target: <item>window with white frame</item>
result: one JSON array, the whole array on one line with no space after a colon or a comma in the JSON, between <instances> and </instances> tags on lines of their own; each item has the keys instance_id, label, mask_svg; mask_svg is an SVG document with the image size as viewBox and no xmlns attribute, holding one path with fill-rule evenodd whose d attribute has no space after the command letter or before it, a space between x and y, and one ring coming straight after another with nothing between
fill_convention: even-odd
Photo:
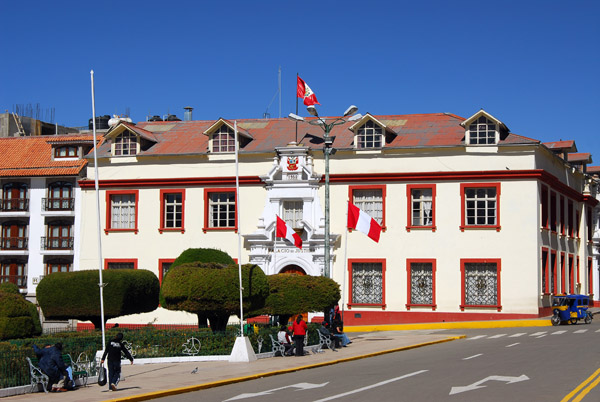
<instances>
[{"instance_id":1,"label":"window with white frame","mask_svg":"<svg viewBox=\"0 0 600 402\"><path fill-rule=\"evenodd\" d=\"M183 210L182 193L178 192L178 193L163 193L164 211L163 221L164 223L164 228L182 228L182 218Z\"/></svg>"},{"instance_id":2,"label":"window with white frame","mask_svg":"<svg viewBox=\"0 0 600 402\"><path fill-rule=\"evenodd\" d=\"M302 227L300 223L303 217L303 201L293 200L295 201L283 201L283 219L288 225L294 229L299 229Z\"/></svg>"},{"instance_id":3,"label":"window with white frame","mask_svg":"<svg viewBox=\"0 0 600 402\"><path fill-rule=\"evenodd\" d=\"M360 149L381 148L383 143L383 131L382 127L381 127L371 120L368 120L365 124L358 128L356 137L357 141L356 144L356 148Z\"/></svg>"},{"instance_id":4,"label":"window with white frame","mask_svg":"<svg viewBox=\"0 0 600 402\"><path fill-rule=\"evenodd\" d=\"M492 121L488 119L484 116L480 116L477 120L473 122L469 125L468 142L471 145L488 145L497 143L497 125Z\"/></svg>"},{"instance_id":5,"label":"window with white frame","mask_svg":"<svg viewBox=\"0 0 600 402\"><path fill-rule=\"evenodd\" d=\"M433 262L419 262L414 261L409 262L410 276L410 295L409 304L414 305L434 305L434 300L433 288L434 282L434 277Z\"/></svg>"},{"instance_id":6,"label":"window with white frame","mask_svg":"<svg viewBox=\"0 0 600 402\"><path fill-rule=\"evenodd\" d=\"M497 306L499 298L498 291L498 268L497 263L491 262L464 262L464 289L465 305L478 306Z\"/></svg>"},{"instance_id":7,"label":"window with white frame","mask_svg":"<svg viewBox=\"0 0 600 402\"><path fill-rule=\"evenodd\" d=\"M111 216L110 227L112 229L136 229L136 194L111 194L110 199Z\"/></svg>"},{"instance_id":8,"label":"window with white frame","mask_svg":"<svg viewBox=\"0 0 600 402\"><path fill-rule=\"evenodd\" d=\"M383 191L381 188L367 189L361 189L357 188L352 190L352 194L353 204L365 212L380 224L383 222Z\"/></svg>"},{"instance_id":9,"label":"window with white frame","mask_svg":"<svg viewBox=\"0 0 600 402\"><path fill-rule=\"evenodd\" d=\"M432 208L433 204L433 198L432 194L433 192L431 188L415 188L411 190L412 219L411 226L429 226L433 225L433 212Z\"/></svg>"},{"instance_id":10,"label":"window with white frame","mask_svg":"<svg viewBox=\"0 0 600 402\"><path fill-rule=\"evenodd\" d=\"M115 138L114 145L114 156L132 156L137 154L137 136L130 131L126 130Z\"/></svg>"},{"instance_id":11,"label":"window with white frame","mask_svg":"<svg viewBox=\"0 0 600 402\"><path fill-rule=\"evenodd\" d=\"M235 192L211 192L208 196L208 213L209 211L208 224L208 228L234 228L236 225Z\"/></svg>"},{"instance_id":12,"label":"window with white frame","mask_svg":"<svg viewBox=\"0 0 600 402\"><path fill-rule=\"evenodd\" d=\"M464 226L497 226L497 187L473 187L475 188L464 187Z\"/></svg>"},{"instance_id":13,"label":"window with white frame","mask_svg":"<svg viewBox=\"0 0 600 402\"><path fill-rule=\"evenodd\" d=\"M213 133L212 140L212 151L216 153L235 152L235 133L231 128L224 124L222 124L217 131Z\"/></svg>"},{"instance_id":14,"label":"window with white frame","mask_svg":"<svg viewBox=\"0 0 600 402\"><path fill-rule=\"evenodd\" d=\"M383 264L380 262L354 262L351 264L352 278L352 304L383 304Z\"/></svg>"}]
</instances>

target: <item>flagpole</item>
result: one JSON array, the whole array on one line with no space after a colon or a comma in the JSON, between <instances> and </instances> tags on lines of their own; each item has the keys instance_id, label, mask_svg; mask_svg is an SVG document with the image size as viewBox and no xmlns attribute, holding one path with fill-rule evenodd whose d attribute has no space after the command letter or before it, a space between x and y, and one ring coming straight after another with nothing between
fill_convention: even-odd
<instances>
[{"instance_id":1,"label":"flagpole","mask_svg":"<svg viewBox=\"0 0 600 402\"><path fill-rule=\"evenodd\" d=\"M298 142L298 121L296 121L295 128L295 139L296 145ZM296 100L295 98L296 106L296 110L295 112L297 116L298 114L298 96L297 87L296 89ZM298 81L299 75L297 72L297 84L298 86Z\"/></svg>"},{"instance_id":2,"label":"flagpole","mask_svg":"<svg viewBox=\"0 0 600 402\"><path fill-rule=\"evenodd\" d=\"M346 224L346 234L344 244L344 267L343 274L342 297L342 323L344 319L344 313L345 307L344 309L345 301L345 294L344 294L346 287L347 264L347 243L349 235L348 225ZM346 222L348 221L348 206L346 209ZM348 203L349 205L349 200Z\"/></svg>"},{"instance_id":3,"label":"flagpole","mask_svg":"<svg viewBox=\"0 0 600 402\"><path fill-rule=\"evenodd\" d=\"M240 324L241 336L245 335L244 334L243 329L243 292L242 279L241 256L241 234L240 215L241 217L240 208L239 179L239 164L238 153L239 155L238 137L237 120L234 121L235 141L235 167L236 181L237 213L238 249L238 262L239 284L240 310Z\"/></svg>"},{"instance_id":4,"label":"flagpole","mask_svg":"<svg viewBox=\"0 0 600 402\"><path fill-rule=\"evenodd\" d=\"M104 310L103 295L103 286L104 288L102 270L103 270L102 263L102 253L101 230L100 209L99 186L98 171L97 150L95 110L95 100L94 77L94 71L91 69L91 85L93 124L93 145L95 186L97 214L98 253L99 273L99 286L100 304L102 343L102 350L106 350L105 333Z\"/></svg>"}]
</instances>

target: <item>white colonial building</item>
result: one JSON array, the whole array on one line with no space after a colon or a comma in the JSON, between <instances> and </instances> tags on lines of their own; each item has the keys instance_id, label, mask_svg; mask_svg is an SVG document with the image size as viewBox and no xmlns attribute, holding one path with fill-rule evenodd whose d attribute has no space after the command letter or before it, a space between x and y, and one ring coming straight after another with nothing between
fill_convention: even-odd
<instances>
[{"instance_id":1,"label":"white colonial building","mask_svg":"<svg viewBox=\"0 0 600 402\"><path fill-rule=\"evenodd\" d=\"M592 213L598 202L586 165L591 162L590 154L575 154L574 144L545 143L510 132L504 123L483 110L466 119L452 114L369 115L333 128L335 154L330 156L330 268L325 267L325 176L323 129L312 125L281 119L200 120L120 123L111 128L98 152L101 224L102 260L103 269L147 269L155 273L160 280L172 261L185 249L199 247L219 248L244 263L257 263L267 274L294 272L317 276L329 271L342 288L346 325L538 317L548 313L552 294L571 292L599 295L597 271L593 272ZM79 269L97 269L99 263L93 162L90 158L86 178L79 182L82 189L82 220ZM348 200L371 215L384 227L378 244L361 233L346 230ZM196 323L196 316L159 309L154 312L113 320L122 323ZM275 219L278 214L303 238L302 250L275 236ZM239 194L236 190L235 124L239 135ZM242 253L238 257L238 232L243 236Z\"/></svg>"}]
</instances>

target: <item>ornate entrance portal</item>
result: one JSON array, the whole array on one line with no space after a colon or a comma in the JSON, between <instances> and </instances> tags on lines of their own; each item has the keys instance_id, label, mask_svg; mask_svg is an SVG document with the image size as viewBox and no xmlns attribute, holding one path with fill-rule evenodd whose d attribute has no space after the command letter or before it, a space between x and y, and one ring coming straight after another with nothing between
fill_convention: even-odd
<instances>
[{"instance_id":1,"label":"ornate entrance portal","mask_svg":"<svg viewBox=\"0 0 600 402\"><path fill-rule=\"evenodd\" d=\"M278 273L283 274L291 274L306 275L306 272L300 267L296 265L289 265L285 267Z\"/></svg>"}]
</instances>

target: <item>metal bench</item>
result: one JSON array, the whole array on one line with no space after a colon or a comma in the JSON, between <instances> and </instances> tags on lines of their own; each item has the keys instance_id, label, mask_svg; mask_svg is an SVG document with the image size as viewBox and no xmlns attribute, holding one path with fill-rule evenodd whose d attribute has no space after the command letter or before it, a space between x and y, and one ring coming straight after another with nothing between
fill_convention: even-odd
<instances>
[{"instance_id":1,"label":"metal bench","mask_svg":"<svg viewBox=\"0 0 600 402\"><path fill-rule=\"evenodd\" d=\"M285 356L285 346L280 342L274 338L272 334L269 334L272 344L272 352L273 350L275 356L277 356L277 352L278 352L282 355L280 356Z\"/></svg>"},{"instance_id":2,"label":"metal bench","mask_svg":"<svg viewBox=\"0 0 600 402\"><path fill-rule=\"evenodd\" d=\"M326 336L319 331L317 331L319 335L319 346L317 350L318 354L319 353L323 352L323 348L324 346L328 348L333 351L337 352L337 349L335 348L335 344L333 340L330 337Z\"/></svg>"},{"instance_id":3,"label":"metal bench","mask_svg":"<svg viewBox=\"0 0 600 402\"><path fill-rule=\"evenodd\" d=\"M37 388L38 384L42 385L44 392L48 393L48 386L49 378L39 367L39 359L36 357L30 358L26 357L29 367L31 383L31 393ZM73 380L79 379L82 385L87 386L87 383L89 375L83 366L74 361L69 354L63 354L61 356L65 366L71 366L72 370Z\"/></svg>"}]
</instances>

